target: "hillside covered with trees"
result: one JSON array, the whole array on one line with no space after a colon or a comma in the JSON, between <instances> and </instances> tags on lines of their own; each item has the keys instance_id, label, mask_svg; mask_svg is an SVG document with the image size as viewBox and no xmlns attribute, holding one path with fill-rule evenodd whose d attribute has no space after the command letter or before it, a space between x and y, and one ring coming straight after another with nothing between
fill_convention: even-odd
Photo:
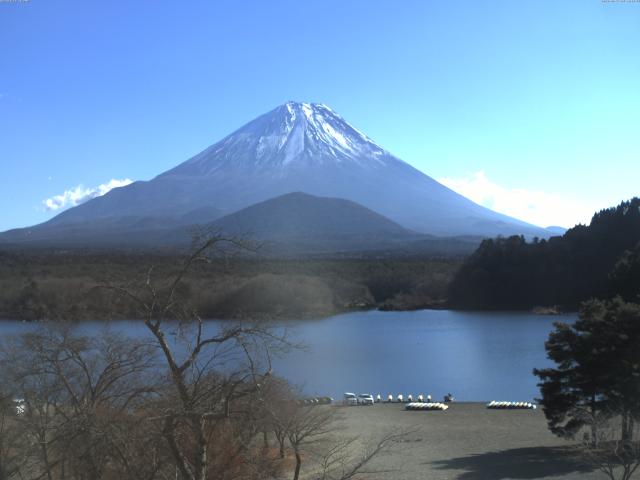
<instances>
[{"instance_id":1,"label":"hillside covered with trees","mask_svg":"<svg viewBox=\"0 0 640 480\"><path fill-rule=\"evenodd\" d=\"M320 317L357 309L413 309L443 304L448 285L461 261L457 258L267 259L259 258L218 258L196 264L184 280L180 295L205 318L297 318ZM95 287L111 283L144 280L151 266L158 279L168 277L184 260L178 255L128 254L119 252L101 253L0 252L0 319L49 320L66 320L137 318L132 303Z\"/></svg>"},{"instance_id":2,"label":"hillside covered with trees","mask_svg":"<svg viewBox=\"0 0 640 480\"><path fill-rule=\"evenodd\" d=\"M520 236L485 240L460 268L450 286L449 295L450 304L456 308L483 309L529 309L539 306L558 306L564 309L573 310L583 301L593 298L610 298L619 295L628 301L637 301L640 290L640 198L634 198L613 208L603 210L595 214L588 226L579 225L569 230L562 236L544 240L535 239L529 242Z\"/></svg>"}]
</instances>

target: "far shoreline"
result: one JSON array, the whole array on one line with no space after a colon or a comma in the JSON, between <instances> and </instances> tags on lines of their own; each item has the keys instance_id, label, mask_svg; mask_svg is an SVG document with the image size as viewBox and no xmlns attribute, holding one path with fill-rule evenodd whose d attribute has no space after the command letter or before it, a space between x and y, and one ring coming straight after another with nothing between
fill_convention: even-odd
<instances>
[{"instance_id":1,"label":"far shoreline","mask_svg":"<svg viewBox=\"0 0 640 480\"><path fill-rule=\"evenodd\" d=\"M510 313L519 314L529 314L541 316L562 316L578 314L578 310L563 310L553 307L536 307L532 309L501 309L497 308L485 309L478 309L456 308L442 303L403 308L396 308L385 305L374 308L358 308L339 310L319 314L315 312L307 312L297 315L275 316L262 315L250 316L212 317L202 318L203 321L238 322L292 322L319 321L349 313L386 312L398 312L437 311L449 311L463 313L487 313L506 314ZM49 323L54 324L58 323L109 322L129 321L136 322L144 322L143 318L132 317L92 318L85 317L81 318L34 319L0 316L0 322L43 323Z\"/></svg>"}]
</instances>

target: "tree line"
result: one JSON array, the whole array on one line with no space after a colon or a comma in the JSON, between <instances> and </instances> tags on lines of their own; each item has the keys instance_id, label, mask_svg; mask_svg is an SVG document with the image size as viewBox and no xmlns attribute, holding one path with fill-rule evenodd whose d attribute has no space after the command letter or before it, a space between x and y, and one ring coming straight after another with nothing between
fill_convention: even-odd
<instances>
[{"instance_id":1,"label":"tree line","mask_svg":"<svg viewBox=\"0 0 640 480\"><path fill-rule=\"evenodd\" d=\"M615 207L603 210L595 214L588 226L579 225L569 230L562 236L548 239L527 241L521 236L484 240L479 247L463 264L454 277L449 289L449 303L454 307L480 309L529 309L539 306L556 306L575 311L581 302L593 298L610 299L618 295L628 301L635 301L640 290L640 198L634 198Z\"/></svg>"},{"instance_id":2,"label":"tree line","mask_svg":"<svg viewBox=\"0 0 640 480\"><path fill-rule=\"evenodd\" d=\"M389 309L411 309L444 301L448 284L460 263L460 259L450 258L385 259L375 260L370 258L298 259L269 259L256 255L251 258L214 258L205 264L196 263L183 280L180 294L203 316L210 318L316 318L356 309L383 307ZM144 277L149 264L154 264L154 277L159 278L169 276L180 267L182 258L176 254L158 255L143 253L102 252L98 253L66 252L0 252L0 318L32 320L73 320L132 319L139 313L132 301L95 287L104 283Z\"/></svg>"}]
</instances>

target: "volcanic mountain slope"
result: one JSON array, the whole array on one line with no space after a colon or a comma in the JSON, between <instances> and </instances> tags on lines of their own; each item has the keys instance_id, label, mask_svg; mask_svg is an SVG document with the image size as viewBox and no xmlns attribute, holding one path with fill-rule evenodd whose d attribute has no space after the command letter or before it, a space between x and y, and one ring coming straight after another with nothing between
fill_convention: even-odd
<instances>
[{"instance_id":1,"label":"volcanic mountain slope","mask_svg":"<svg viewBox=\"0 0 640 480\"><path fill-rule=\"evenodd\" d=\"M299 192L295 192L256 204L214 221L211 225L212 229L226 236L236 236L243 239L252 239L259 242L262 253L288 256L300 254L318 255L332 253L362 252L378 256L391 254L402 255L429 254L447 254L458 255L471 253L481 241L480 237L441 238L410 231L383 216L352 201L335 198L318 197Z\"/></svg>"},{"instance_id":2,"label":"volcanic mountain slope","mask_svg":"<svg viewBox=\"0 0 640 480\"><path fill-rule=\"evenodd\" d=\"M222 231L233 235L252 236L264 240L282 241L287 240L316 240L356 237L374 239L393 239L404 240L421 236L402 227L396 223L354 202L342 199L317 197L296 191L251 206L217 220L212 225Z\"/></svg>"},{"instance_id":3,"label":"volcanic mountain slope","mask_svg":"<svg viewBox=\"0 0 640 480\"><path fill-rule=\"evenodd\" d=\"M293 248L307 252L363 250L389 248L424 238L425 236L409 231L396 223L354 202L342 199L317 197L297 192L261 202L214 221L212 227L223 234L245 238L251 238L267 243L267 248L284 250Z\"/></svg>"},{"instance_id":4,"label":"volcanic mountain slope","mask_svg":"<svg viewBox=\"0 0 640 480\"><path fill-rule=\"evenodd\" d=\"M140 221L178 226L187 217L191 223L206 223L223 214L229 214L256 203L291 192L304 192L311 195L346 199L360 204L415 232L442 236L465 235L488 236L519 234L544 237L550 236L545 230L480 206L456 193L389 153L353 127L325 105L289 102L259 117L187 161L149 181L141 181L111 191L105 195L68 210L41 225L4 234L3 241L44 238L53 231L74 231L97 228L101 225L118 223L125 243L127 229L139 230Z\"/></svg>"}]
</instances>

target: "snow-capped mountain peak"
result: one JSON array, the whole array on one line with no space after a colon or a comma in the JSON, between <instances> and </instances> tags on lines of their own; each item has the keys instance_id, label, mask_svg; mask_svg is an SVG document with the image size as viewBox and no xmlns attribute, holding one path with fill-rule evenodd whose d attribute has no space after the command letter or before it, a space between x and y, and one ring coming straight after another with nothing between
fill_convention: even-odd
<instances>
[{"instance_id":1,"label":"snow-capped mountain peak","mask_svg":"<svg viewBox=\"0 0 640 480\"><path fill-rule=\"evenodd\" d=\"M353 163L362 168L374 168L382 166L389 162L401 162L347 122L329 107L323 104L290 101L255 119L191 159L164 175L209 175L223 168L233 168L266 170L270 169L277 174L284 168L307 167L313 165Z\"/></svg>"},{"instance_id":2,"label":"snow-capped mountain peak","mask_svg":"<svg viewBox=\"0 0 640 480\"><path fill-rule=\"evenodd\" d=\"M312 143L316 144L320 143L346 155L355 156L367 155L371 153L381 155L387 153L367 137L352 126L327 106L323 104L315 104L290 102L285 105L289 113L295 118L297 111L301 111L304 116L304 120L306 124L306 132Z\"/></svg>"}]
</instances>

